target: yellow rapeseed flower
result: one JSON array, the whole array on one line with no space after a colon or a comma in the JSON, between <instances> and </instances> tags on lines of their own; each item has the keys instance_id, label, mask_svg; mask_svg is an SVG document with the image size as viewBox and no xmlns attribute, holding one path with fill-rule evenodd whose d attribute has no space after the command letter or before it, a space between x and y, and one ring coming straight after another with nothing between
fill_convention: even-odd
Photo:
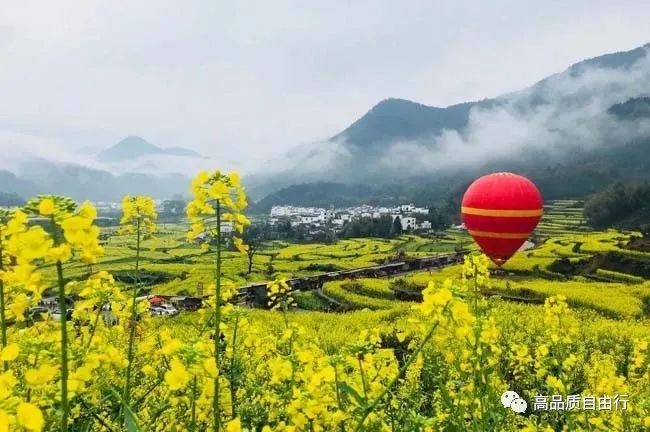
<instances>
[{"instance_id":1,"label":"yellow rapeseed flower","mask_svg":"<svg viewBox=\"0 0 650 432\"><path fill-rule=\"evenodd\" d=\"M34 226L25 232L20 234L18 238L20 249L18 252L21 258L23 258L29 261L45 257L53 243L53 241L45 230L39 226Z\"/></svg>"},{"instance_id":2,"label":"yellow rapeseed flower","mask_svg":"<svg viewBox=\"0 0 650 432\"><path fill-rule=\"evenodd\" d=\"M43 216L49 216L53 214L55 210L55 205L54 201L50 198L46 198L42 200L41 201L38 206L39 213Z\"/></svg>"},{"instance_id":3,"label":"yellow rapeseed flower","mask_svg":"<svg viewBox=\"0 0 650 432\"><path fill-rule=\"evenodd\" d=\"M73 216L64 220L61 224L64 231L65 239L72 244L78 244L82 243L88 235L88 231L92 225L92 220L79 216Z\"/></svg>"},{"instance_id":4,"label":"yellow rapeseed flower","mask_svg":"<svg viewBox=\"0 0 650 432\"><path fill-rule=\"evenodd\" d=\"M7 413L4 410L0 409L0 432L9 432L9 417Z\"/></svg>"},{"instance_id":5,"label":"yellow rapeseed flower","mask_svg":"<svg viewBox=\"0 0 650 432\"><path fill-rule=\"evenodd\" d=\"M0 354L0 361L11 361L15 360L18 356L19 352L19 348L17 344L13 343L12 343L3 348Z\"/></svg>"},{"instance_id":6,"label":"yellow rapeseed flower","mask_svg":"<svg viewBox=\"0 0 650 432\"><path fill-rule=\"evenodd\" d=\"M225 195L229 194L229 190L227 186L221 181L217 181L212 184L212 186L208 189L208 193L212 198L217 199L223 199Z\"/></svg>"},{"instance_id":7,"label":"yellow rapeseed flower","mask_svg":"<svg viewBox=\"0 0 650 432\"><path fill-rule=\"evenodd\" d=\"M205 370L209 377L213 379L218 377L219 373L216 363L215 359L213 357L209 357L211 358L208 358L204 361L203 366Z\"/></svg>"},{"instance_id":8,"label":"yellow rapeseed flower","mask_svg":"<svg viewBox=\"0 0 650 432\"><path fill-rule=\"evenodd\" d=\"M165 373L165 381L172 390L180 390L185 388L190 381L191 377L184 365L177 357L171 360L170 366L170 370Z\"/></svg>"},{"instance_id":9,"label":"yellow rapeseed flower","mask_svg":"<svg viewBox=\"0 0 650 432\"><path fill-rule=\"evenodd\" d=\"M30 403L21 403L18 407L16 413L17 423L21 426L31 432L39 432L43 429L44 421L43 416L39 408L34 405Z\"/></svg>"},{"instance_id":10,"label":"yellow rapeseed flower","mask_svg":"<svg viewBox=\"0 0 650 432\"><path fill-rule=\"evenodd\" d=\"M51 248L48 252L48 258L54 262L58 261L65 262L71 258L72 254L71 247L67 244L63 244L60 246Z\"/></svg>"},{"instance_id":11,"label":"yellow rapeseed flower","mask_svg":"<svg viewBox=\"0 0 650 432\"><path fill-rule=\"evenodd\" d=\"M232 171L228 174L231 184L231 186L236 187L240 187L240 177L239 173Z\"/></svg>"},{"instance_id":12,"label":"yellow rapeseed flower","mask_svg":"<svg viewBox=\"0 0 650 432\"><path fill-rule=\"evenodd\" d=\"M155 377L156 375L156 371L154 367L149 364L148 364L144 366L143 366L141 370L147 377Z\"/></svg>"},{"instance_id":13,"label":"yellow rapeseed flower","mask_svg":"<svg viewBox=\"0 0 650 432\"><path fill-rule=\"evenodd\" d=\"M245 244L244 243L240 238L235 237L234 239L233 237L233 243L238 251L241 253L245 253L249 250L249 246Z\"/></svg>"},{"instance_id":14,"label":"yellow rapeseed flower","mask_svg":"<svg viewBox=\"0 0 650 432\"><path fill-rule=\"evenodd\" d=\"M226 428L226 432L241 432L242 430L241 422L239 418L236 418L227 423Z\"/></svg>"},{"instance_id":15,"label":"yellow rapeseed flower","mask_svg":"<svg viewBox=\"0 0 650 432\"><path fill-rule=\"evenodd\" d=\"M25 228L25 226L28 220L28 216L22 210L17 210L14 214L12 219L8 221L7 226L7 230L6 234L14 234L18 232L22 232Z\"/></svg>"},{"instance_id":16,"label":"yellow rapeseed flower","mask_svg":"<svg viewBox=\"0 0 650 432\"><path fill-rule=\"evenodd\" d=\"M16 320L21 322L25 320L24 314L26 310L29 305L29 300L25 294L19 294L9 306L9 310L14 314Z\"/></svg>"},{"instance_id":17,"label":"yellow rapeseed flower","mask_svg":"<svg viewBox=\"0 0 650 432\"><path fill-rule=\"evenodd\" d=\"M81 217L92 220L96 219L97 215L97 211L95 207L88 201L84 201L79 208L78 215Z\"/></svg>"},{"instance_id":18,"label":"yellow rapeseed flower","mask_svg":"<svg viewBox=\"0 0 650 432\"><path fill-rule=\"evenodd\" d=\"M58 368L48 364L44 364L39 367L40 368L27 370L25 373L25 379L29 386L36 386L45 384L53 380L58 372Z\"/></svg>"}]
</instances>

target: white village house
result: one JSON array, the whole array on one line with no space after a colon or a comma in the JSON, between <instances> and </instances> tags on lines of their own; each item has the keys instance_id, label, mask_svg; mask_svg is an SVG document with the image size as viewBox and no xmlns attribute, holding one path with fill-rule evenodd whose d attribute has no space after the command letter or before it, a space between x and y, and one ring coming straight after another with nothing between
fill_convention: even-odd
<instances>
[{"instance_id":1,"label":"white village house","mask_svg":"<svg viewBox=\"0 0 650 432\"><path fill-rule=\"evenodd\" d=\"M427 221L418 222L415 215L425 216L429 214L429 209L425 207L417 207L412 203L391 207L377 207L366 205L344 208L337 208L331 207L327 209L314 207L284 206L273 206L270 211L268 222L272 225L288 220L292 226L321 227L329 226L337 230L341 229L348 223L357 219L378 219L384 216L391 216L393 221L399 216L403 231L426 231L432 228L431 222Z\"/></svg>"}]
</instances>

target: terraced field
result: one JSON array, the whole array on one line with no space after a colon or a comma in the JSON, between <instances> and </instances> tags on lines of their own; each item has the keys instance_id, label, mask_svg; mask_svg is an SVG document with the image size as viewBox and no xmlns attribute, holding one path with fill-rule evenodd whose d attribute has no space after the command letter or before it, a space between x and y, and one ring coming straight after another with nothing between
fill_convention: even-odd
<instances>
[{"instance_id":1,"label":"terraced field","mask_svg":"<svg viewBox=\"0 0 650 432\"><path fill-rule=\"evenodd\" d=\"M650 254L625 248L631 234L614 231L593 232L585 226L579 201L561 200L545 204L545 214L536 232L543 243L514 256L493 279L493 285L486 295L540 301L551 295L564 294L572 304L609 316L642 317L650 308L650 294L648 282L650 270L640 276L637 271L649 268ZM458 247L475 248L469 236L462 230L450 230L430 238L408 235L395 239L358 239L342 240L334 244L291 244L279 241L269 242L254 258L252 273L246 273L247 257L235 252L225 252L222 272L226 281L237 286L284 277L297 277L374 265L392 259L452 252ZM203 282L213 275L214 267L210 257L199 246L186 242L184 224L161 225L155 238L145 241L141 265L144 273L150 275L149 291L153 293L195 295L206 289ZM458 278L462 267L458 265L432 272L428 271L385 280L365 279L327 283L321 293L311 292L298 293L297 300L301 310L404 310L411 302L398 299L392 287L397 286L416 292L420 290L432 279ZM131 238L121 236L111 230L105 230L105 257L92 268L80 265L66 273L72 276L98 270L109 270L115 274L129 274L133 269L134 244Z\"/></svg>"},{"instance_id":2,"label":"terraced field","mask_svg":"<svg viewBox=\"0 0 650 432\"><path fill-rule=\"evenodd\" d=\"M583 216L582 209L583 202L576 200L555 200L544 205L544 214L542 219L536 230L536 234L546 238L555 236L589 231Z\"/></svg>"},{"instance_id":3,"label":"terraced field","mask_svg":"<svg viewBox=\"0 0 650 432\"><path fill-rule=\"evenodd\" d=\"M515 255L493 279L492 286L486 295L535 302L556 294L564 294L571 304L611 317L644 317L650 308L650 254L624 247L632 234L613 231L594 232L585 227L579 201L562 200L545 204L545 215L536 232L543 243ZM222 272L226 281L237 286L284 277L297 277L373 265L408 256L420 256L451 252L460 247L475 247L466 233L460 230L450 230L430 238L408 235L395 239L358 239L342 240L334 244L293 244L277 241L268 243L254 258L252 273L246 273L247 257L235 252L225 252ZM145 241L141 265L144 273L150 276L148 287L151 293L196 295L207 289L203 283L213 275L214 264L203 249L186 241L184 224L160 225L157 237ZM297 300L301 310L403 310L409 306L409 297L395 295L393 288L397 286L417 293L431 280L460 277L461 266L455 265L438 271L417 273L390 279L365 279L332 282L325 285L320 293L312 292L298 293ZM134 244L131 239L106 229L105 257L93 267L78 266L65 272L73 277L90 271L109 270L127 285L128 275L133 269Z\"/></svg>"},{"instance_id":4,"label":"terraced field","mask_svg":"<svg viewBox=\"0 0 650 432\"><path fill-rule=\"evenodd\" d=\"M638 271L647 271L650 254L625 248L631 234L611 230L602 232L589 231L582 219L578 202L569 200L550 203L546 206L546 215L541 227L542 234L553 236L531 249L517 254L500 270L495 272L490 289L484 293L486 297L534 304L543 302L545 298L560 294L565 295L571 305L609 318L636 319L647 317L650 313L650 284L648 275L639 275ZM429 271L383 280L363 279L327 283L322 291L326 298L336 300L337 306L347 310L391 310L400 311L408 307L409 301L400 300L392 289L397 286L415 292L422 290L430 280L441 282L448 278L459 279L462 265L455 265L433 272ZM304 298L315 299L318 305L317 310L327 310L326 301L315 293L301 293ZM419 252L418 248L426 248L429 244L410 239L402 245L408 250ZM300 306L310 308L308 301Z\"/></svg>"},{"instance_id":5,"label":"terraced field","mask_svg":"<svg viewBox=\"0 0 650 432\"><path fill-rule=\"evenodd\" d=\"M223 255L222 273L226 282L240 287L251 283L271 280L277 277L297 277L318 274L325 272L371 266L405 256L423 256L452 252L459 246L468 247L471 239L463 231L450 231L433 238L405 235L395 239L372 238L341 240L332 245L320 244L291 244L279 241L268 242L254 257L252 271L247 273L248 262L246 256L234 251L225 251ZM160 226L156 236L143 242L144 249L141 254L141 270L149 281L147 288L153 293L195 295L200 293L205 280L210 280L214 272L213 258L197 245L186 242L186 226L182 224L167 224ZM100 261L91 267L77 264L66 268L66 272L71 278L86 274L92 271L106 270L116 274L118 280L128 281L128 276L134 269L135 244L132 237L120 235L112 229L105 229L103 245L106 252Z\"/></svg>"},{"instance_id":6,"label":"terraced field","mask_svg":"<svg viewBox=\"0 0 650 432\"><path fill-rule=\"evenodd\" d=\"M411 255L417 256L424 255L433 255L437 253L442 253L452 251L457 247L466 249L475 247L470 236L463 230L458 230L450 229L442 233L431 238L426 238L415 236L406 236L399 246L399 249Z\"/></svg>"}]
</instances>

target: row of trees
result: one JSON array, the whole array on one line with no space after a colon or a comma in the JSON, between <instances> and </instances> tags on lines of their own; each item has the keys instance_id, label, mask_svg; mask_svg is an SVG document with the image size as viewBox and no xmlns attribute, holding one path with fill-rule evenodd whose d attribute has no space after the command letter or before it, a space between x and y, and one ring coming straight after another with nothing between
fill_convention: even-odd
<instances>
[{"instance_id":1,"label":"row of trees","mask_svg":"<svg viewBox=\"0 0 650 432\"><path fill-rule=\"evenodd\" d=\"M650 212L650 182L640 183L626 183L618 182L613 184L586 200L584 210L584 215L590 225L596 228L601 228L619 225L628 228L640 229L647 223L647 217Z\"/></svg>"},{"instance_id":2,"label":"row of trees","mask_svg":"<svg viewBox=\"0 0 650 432\"><path fill-rule=\"evenodd\" d=\"M389 238L401 235L403 230L402 231L401 219L399 216L394 219L389 215L385 215L378 218L361 218L347 223L339 234L341 238L376 237Z\"/></svg>"}]
</instances>

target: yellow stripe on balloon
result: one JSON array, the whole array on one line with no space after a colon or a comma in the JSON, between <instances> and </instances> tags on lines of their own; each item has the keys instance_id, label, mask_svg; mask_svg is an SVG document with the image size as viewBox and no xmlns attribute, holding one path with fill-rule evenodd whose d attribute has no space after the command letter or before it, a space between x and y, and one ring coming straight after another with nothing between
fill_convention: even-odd
<instances>
[{"instance_id":1,"label":"yellow stripe on balloon","mask_svg":"<svg viewBox=\"0 0 650 432\"><path fill-rule=\"evenodd\" d=\"M530 234L528 233L502 233L496 232L482 231L468 230L469 233L474 237L494 238L503 239L527 239Z\"/></svg>"},{"instance_id":2,"label":"yellow stripe on balloon","mask_svg":"<svg viewBox=\"0 0 650 432\"><path fill-rule=\"evenodd\" d=\"M542 216L543 212L542 208L537 209L525 210L511 210L489 209L484 209L468 207L461 207L461 213L467 215L483 216L502 217L533 217Z\"/></svg>"}]
</instances>

